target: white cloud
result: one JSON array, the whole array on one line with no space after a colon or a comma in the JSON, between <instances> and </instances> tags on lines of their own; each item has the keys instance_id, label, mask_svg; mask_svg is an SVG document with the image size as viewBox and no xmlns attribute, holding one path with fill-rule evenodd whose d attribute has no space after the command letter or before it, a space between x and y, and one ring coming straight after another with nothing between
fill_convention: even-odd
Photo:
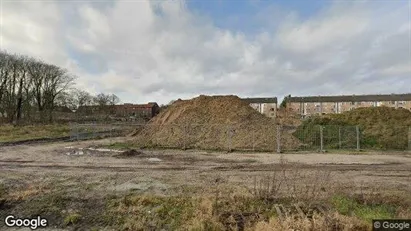
<instances>
[{"instance_id":1,"label":"white cloud","mask_svg":"<svg viewBox=\"0 0 411 231\"><path fill-rule=\"evenodd\" d=\"M400 75L409 76L411 72L411 63L406 63L398 65L397 65L386 68L381 70L380 73L386 75L391 75L396 76Z\"/></svg>"},{"instance_id":2,"label":"white cloud","mask_svg":"<svg viewBox=\"0 0 411 231\"><path fill-rule=\"evenodd\" d=\"M312 94L411 92L411 78L409 44L409 34L408 9L407 5L372 2L336 2L309 19L300 19L296 11L286 13L287 17L274 21L271 28L268 22L263 33L251 35L215 27L210 19L192 12L182 0L160 2L138 1L118 1L108 5L85 3L29 2L21 3L11 2L3 3L3 48L15 52L41 57L46 60L66 67L79 76L78 85L93 92L105 91L117 93L125 102L157 101L164 103L176 98L191 97L200 94L236 94L242 96L273 96ZM279 12L275 7L263 10L265 19L278 19L274 12Z\"/></svg>"}]
</instances>

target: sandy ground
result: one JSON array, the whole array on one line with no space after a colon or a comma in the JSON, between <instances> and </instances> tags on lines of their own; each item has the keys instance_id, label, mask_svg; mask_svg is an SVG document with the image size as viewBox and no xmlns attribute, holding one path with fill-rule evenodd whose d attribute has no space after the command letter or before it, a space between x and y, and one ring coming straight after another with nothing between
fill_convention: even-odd
<instances>
[{"instance_id":1,"label":"sandy ground","mask_svg":"<svg viewBox=\"0 0 411 231\"><path fill-rule=\"evenodd\" d=\"M332 153L320 154L316 153L292 154L254 153L230 153L199 151L161 150L145 150L136 156L124 158L117 158L118 152L107 150L97 150L92 148L101 145L124 140L125 138L111 139L81 142L23 145L4 147L0 147L0 182L7 183L26 181L35 182L46 181L58 178L64 180L66 184L80 184L84 182L97 184L101 189L119 191L136 190L144 192L167 193L170 189L182 186L204 186L220 179L225 183L250 185L252 177L279 171L286 165L292 168L309 172L317 171L332 172L333 178L342 183L380 185L388 188L411 191L411 153L357 154L340 154Z\"/></svg>"}]
</instances>

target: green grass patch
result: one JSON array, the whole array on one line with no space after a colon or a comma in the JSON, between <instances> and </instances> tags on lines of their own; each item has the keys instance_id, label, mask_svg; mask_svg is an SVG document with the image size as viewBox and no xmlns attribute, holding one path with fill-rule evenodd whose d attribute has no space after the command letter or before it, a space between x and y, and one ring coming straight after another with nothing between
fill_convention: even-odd
<instances>
[{"instance_id":1,"label":"green grass patch","mask_svg":"<svg viewBox=\"0 0 411 231\"><path fill-rule=\"evenodd\" d=\"M392 205L384 204L366 204L360 203L354 199L344 196L334 196L331 201L334 207L340 214L344 215L348 215L357 217L367 221L371 221L373 219L389 219L395 217L395 209Z\"/></svg>"},{"instance_id":2,"label":"green grass patch","mask_svg":"<svg viewBox=\"0 0 411 231\"><path fill-rule=\"evenodd\" d=\"M52 124L48 125L30 125L22 126L4 125L0 125L0 142L9 142L26 140L44 138L55 138L67 136L69 135L70 129L67 124Z\"/></svg>"}]
</instances>

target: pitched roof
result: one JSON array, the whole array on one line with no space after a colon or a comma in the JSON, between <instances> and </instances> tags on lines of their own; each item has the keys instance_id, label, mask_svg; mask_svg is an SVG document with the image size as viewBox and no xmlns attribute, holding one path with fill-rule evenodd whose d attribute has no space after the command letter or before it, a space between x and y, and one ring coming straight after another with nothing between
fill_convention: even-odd
<instances>
[{"instance_id":1,"label":"pitched roof","mask_svg":"<svg viewBox=\"0 0 411 231\"><path fill-rule=\"evenodd\" d=\"M242 98L242 100L246 101L248 103L277 103L277 97L270 97L272 98L266 97L268 98Z\"/></svg>"},{"instance_id":2,"label":"pitched roof","mask_svg":"<svg viewBox=\"0 0 411 231\"><path fill-rule=\"evenodd\" d=\"M407 93L409 94L398 94L376 95L352 95L330 96L313 96L293 97L287 97L287 101L290 102L361 102L384 101L411 101L411 93Z\"/></svg>"}]
</instances>

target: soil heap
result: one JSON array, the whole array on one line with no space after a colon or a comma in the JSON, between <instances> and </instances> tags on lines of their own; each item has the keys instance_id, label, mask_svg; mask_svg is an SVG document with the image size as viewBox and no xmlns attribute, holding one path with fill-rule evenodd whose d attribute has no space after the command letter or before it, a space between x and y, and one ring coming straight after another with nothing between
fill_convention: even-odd
<instances>
[{"instance_id":1,"label":"soil heap","mask_svg":"<svg viewBox=\"0 0 411 231\"><path fill-rule=\"evenodd\" d=\"M292 110L287 108L279 108L279 109L277 112L277 117L276 119L278 123L282 125L296 127L300 126L302 122L301 118L302 117Z\"/></svg>"},{"instance_id":2,"label":"soil heap","mask_svg":"<svg viewBox=\"0 0 411 231\"><path fill-rule=\"evenodd\" d=\"M190 100L179 100L175 102L149 122L147 126L141 130L137 131L133 134L136 138L135 142L142 146L182 147L189 148L214 149L248 149L274 151L277 149L277 126L276 121L261 114L252 108L245 102L236 96L206 96L202 95ZM284 134L281 138L283 148L298 145L298 140L290 134Z\"/></svg>"}]
</instances>

